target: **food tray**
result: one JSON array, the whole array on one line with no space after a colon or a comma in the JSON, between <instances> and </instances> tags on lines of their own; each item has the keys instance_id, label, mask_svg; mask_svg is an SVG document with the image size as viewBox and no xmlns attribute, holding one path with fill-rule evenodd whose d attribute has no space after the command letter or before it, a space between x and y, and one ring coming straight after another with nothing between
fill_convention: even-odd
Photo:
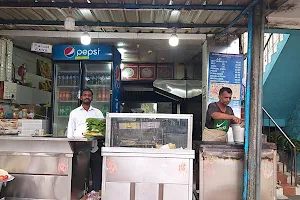
<instances>
[{"instance_id":1,"label":"food tray","mask_svg":"<svg viewBox=\"0 0 300 200\"><path fill-rule=\"evenodd\" d=\"M8 175L8 179L6 180L0 181L0 184L6 183L10 181L14 180L15 177L11 175Z\"/></svg>"},{"instance_id":2,"label":"food tray","mask_svg":"<svg viewBox=\"0 0 300 200\"><path fill-rule=\"evenodd\" d=\"M6 183L11 181L14 180L15 177L11 175L7 175L10 177L6 180L0 181L0 195L1 193L2 187L6 185Z\"/></svg>"}]
</instances>

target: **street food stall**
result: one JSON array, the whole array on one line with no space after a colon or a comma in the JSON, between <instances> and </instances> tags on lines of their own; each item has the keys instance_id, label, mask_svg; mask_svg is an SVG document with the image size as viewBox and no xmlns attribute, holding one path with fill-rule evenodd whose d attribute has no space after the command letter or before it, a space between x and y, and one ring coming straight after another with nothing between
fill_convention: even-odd
<instances>
[{"instance_id":1,"label":"street food stall","mask_svg":"<svg viewBox=\"0 0 300 200\"><path fill-rule=\"evenodd\" d=\"M11 136L8 135L4 136L0 136L0 169L4 169L11 175L15 177L7 186L2 188L0 199L3 195L7 199L58 199L63 200L78 199L82 197L87 190L89 165L89 158L91 146L91 140L84 138L68 139L70 138L40 137L29 137Z\"/></svg>"},{"instance_id":2,"label":"street food stall","mask_svg":"<svg viewBox=\"0 0 300 200\"><path fill-rule=\"evenodd\" d=\"M168 114L149 114L127 113L108 113L106 120L106 147L102 147L103 163L102 188L102 199L107 200L126 199L124 200L135 199L144 200L148 199L155 200L192 200L193 168L194 151L192 149L192 125L193 119L192 115Z\"/></svg>"}]
</instances>

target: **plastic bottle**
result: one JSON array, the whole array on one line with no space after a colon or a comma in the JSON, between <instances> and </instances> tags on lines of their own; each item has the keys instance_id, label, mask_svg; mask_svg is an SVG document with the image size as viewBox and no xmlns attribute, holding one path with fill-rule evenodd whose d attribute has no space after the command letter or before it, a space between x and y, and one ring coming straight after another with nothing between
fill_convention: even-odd
<instances>
[{"instance_id":1,"label":"plastic bottle","mask_svg":"<svg viewBox=\"0 0 300 200\"><path fill-rule=\"evenodd\" d=\"M70 91L68 89L66 92L66 100L69 101L70 99Z\"/></svg>"},{"instance_id":2,"label":"plastic bottle","mask_svg":"<svg viewBox=\"0 0 300 200\"><path fill-rule=\"evenodd\" d=\"M75 75L73 76L74 86L77 86L78 82L77 81L77 76Z\"/></svg>"},{"instance_id":3,"label":"plastic bottle","mask_svg":"<svg viewBox=\"0 0 300 200\"><path fill-rule=\"evenodd\" d=\"M105 95L106 91L105 87L104 86L101 90L102 99L100 100L105 101L106 99L106 93Z\"/></svg>"},{"instance_id":4,"label":"plastic bottle","mask_svg":"<svg viewBox=\"0 0 300 200\"><path fill-rule=\"evenodd\" d=\"M58 116L61 116L61 105L58 105Z\"/></svg>"},{"instance_id":5,"label":"plastic bottle","mask_svg":"<svg viewBox=\"0 0 300 200\"><path fill-rule=\"evenodd\" d=\"M110 89L108 88L106 88L106 101L109 101L110 99Z\"/></svg>"},{"instance_id":6,"label":"plastic bottle","mask_svg":"<svg viewBox=\"0 0 300 200\"><path fill-rule=\"evenodd\" d=\"M61 84L61 76L59 74L57 77L57 85L60 86Z\"/></svg>"},{"instance_id":7,"label":"plastic bottle","mask_svg":"<svg viewBox=\"0 0 300 200\"><path fill-rule=\"evenodd\" d=\"M65 105L61 105L61 116L64 116L65 115L64 111L65 113L64 106Z\"/></svg>"},{"instance_id":8,"label":"plastic bottle","mask_svg":"<svg viewBox=\"0 0 300 200\"><path fill-rule=\"evenodd\" d=\"M98 89L97 98L97 100L102 100L101 89L102 88Z\"/></svg>"},{"instance_id":9,"label":"plastic bottle","mask_svg":"<svg viewBox=\"0 0 300 200\"><path fill-rule=\"evenodd\" d=\"M64 90L62 90L61 93L62 93L62 97L61 100L64 101L66 97L66 94Z\"/></svg>"},{"instance_id":10,"label":"plastic bottle","mask_svg":"<svg viewBox=\"0 0 300 200\"><path fill-rule=\"evenodd\" d=\"M65 75L61 75L61 84L59 85L66 85L66 76Z\"/></svg>"}]
</instances>

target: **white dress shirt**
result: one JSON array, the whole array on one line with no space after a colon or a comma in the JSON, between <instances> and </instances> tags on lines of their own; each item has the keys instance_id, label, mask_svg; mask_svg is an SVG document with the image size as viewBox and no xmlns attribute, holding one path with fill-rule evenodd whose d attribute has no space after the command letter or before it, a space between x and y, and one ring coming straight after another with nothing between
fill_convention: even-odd
<instances>
[{"instance_id":1,"label":"white dress shirt","mask_svg":"<svg viewBox=\"0 0 300 200\"><path fill-rule=\"evenodd\" d=\"M86 132L87 128L86 118L95 118L104 119L103 113L98 109L94 108L95 107L90 106L89 110L87 111L81 106L71 111L69 118L68 126L67 131L67 137L69 138L80 137L78 138L83 137L83 133ZM98 150L97 142L95 139L93 142L93 149L90 151L94 153L95 152Z\"/></svg>"}]
</instances>

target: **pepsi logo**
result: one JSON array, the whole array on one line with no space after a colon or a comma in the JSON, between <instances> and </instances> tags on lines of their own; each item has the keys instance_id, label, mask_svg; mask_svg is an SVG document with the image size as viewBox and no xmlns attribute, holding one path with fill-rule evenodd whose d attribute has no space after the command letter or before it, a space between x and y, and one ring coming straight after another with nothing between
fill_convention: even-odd
<instances>
[{"instance_id":1,"label":"pepsi logo","mask_svg":"<svg viewBox=\"0 0 300 200\"><path fill-rule=\"evenodd\" d=\"M75 54L75 49L73 47L69 46L70 47L65 48L64 53L64 55L68 58L72 58Z\"/></svg>"},{"instance_id":2,"label":"pepsi logo","mask_svg":"<svg viewBox=\"0 0 300 200\"><path fill-rule=\"evenodd\" d=\"M115 79L118 81L120 81L120 68L118 65L115 70Z\"/></svg>"}]
</instances>

